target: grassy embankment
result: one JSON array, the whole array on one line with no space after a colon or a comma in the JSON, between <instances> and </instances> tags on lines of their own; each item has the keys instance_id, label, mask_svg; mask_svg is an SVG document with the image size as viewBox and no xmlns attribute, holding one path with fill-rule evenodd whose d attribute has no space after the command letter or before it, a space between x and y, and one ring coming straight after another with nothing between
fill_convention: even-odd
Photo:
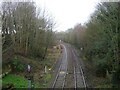
<instances>
[{"instance_id":1,"label":"grassy embankment","mask_svg":"<svg viewBox=\"0 0 120 90\"><path fill-rule=\"evenodd\" d=\"M37 59L31 58L32 59L24 57L19 55L15 55L16 58L17 56L17 61L19 61L24 67L25 68L28 63L32 66L31 76L32 74L33 78L33 81L35 82L33 82L35 86L35 88L45 88L51 79L51 74L49 73L55 63L59 57L60 55L60 50L56 48L57 49L49 48L47 52L47 55L45 60L44 61L40 61L37 57ZM28 81L25 77L26 73L26 70L23 70L23 72L18 72L14 71L14 73L12 70L11 74L6 75L2 80L2 82L3 86L9 84L13 83L12 84L15 86L13 87L20 88L27 88L28 86ZM45 65L47 68L47 73L45 73Z\"/></svg>"}]
</instances>

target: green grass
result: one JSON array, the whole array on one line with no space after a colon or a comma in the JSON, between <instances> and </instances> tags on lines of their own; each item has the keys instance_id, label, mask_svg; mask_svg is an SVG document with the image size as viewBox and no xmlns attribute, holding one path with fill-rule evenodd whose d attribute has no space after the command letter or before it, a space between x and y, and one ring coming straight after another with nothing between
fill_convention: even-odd
<instances>
[{"instance_id":1,"label":"green grass","mask_svg":"<svg viewBox=\"0 0 120 90\"><path fill-rule=\"evenodd\" d=\"M8 75L2 79L2 84L3 86L9 83L12 83L13 84L15 88L28 88L28 80L21 76L16 75L12 74L10 74ZM42 88L42 85L38 84L40 83L35 83L35 88Z\"/></svg>"},{"instance_id":2,"label":"green grass","mask_svg":"<svg viewBox=\"0 0 120 90\"><path fill-rule=\"evenodd\" d=\"M51 80L51 74L47 74L44 76L44 80L47 82Z\"/></svg>"},{"instance_id":3,"label":"green grass","mask_svg":"<svg viewBox=\"0 0 120 90\"><path fill-rule=\"evenodd\" d=\"M110 84L105 84L103 85L99 85L94 88L112 88L112 85Z\"/></svg>"},{"instance_id":4,"label":"green grass","mask_svg":"<svg viewBox=\"0 0 120 90\"><path fill-rule=\"evenodd\" d=\"M49 83L52 78L52 77L50 73L46 73L43 78L45 82L42 84L45 89L47 87Z\"/></svg>"},{"instance_id":5,"label":"green grass","mask_svg":"<svg viewBox=\"0 0 120 90\"><path fill-rule=\"evenodd\" d=\"M27 88L28 86L28 80L22 77L17 75L10 74L8 75L2 79L2 82L3 86L9 83L15 84L14 85L14 87L17 88Z\"/></svg>"},{"instance_id":6,"label":"green grass","mask_svg":"<svg viewBox=\"0 0 120 90\"><path fill-rule=\"evenodd\" d=\"M0 77L0 87L2 87L2 79Z\"/></svg>"}]
</instances>

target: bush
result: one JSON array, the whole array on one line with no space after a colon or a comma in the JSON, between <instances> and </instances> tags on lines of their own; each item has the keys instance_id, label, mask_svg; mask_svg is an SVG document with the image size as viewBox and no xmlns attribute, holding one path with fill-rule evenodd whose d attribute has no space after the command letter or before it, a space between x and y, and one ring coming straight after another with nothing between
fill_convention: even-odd
<instances>
[{"instance_id":1,"label":"bush","mask_svg":"<svg viewBox=\"0 0 120 90\"><path fill-rule=\"evenodd\" d=\"M42 58L43 52L43 48L39 49L37 48L33 48L31 49L32 51L31 50L30 55L36 58Z\"/></svg>"},{"instance_id":2,"label":"bush","mask_svg":"<svg viewBox=\"0 0 120 90\"><path fill-rule=\"evenodd\" d=\"M24 66L16 56L12 62L12 67L14 71L21 72L24 70Z\"/></svg>"},{"instance_id":3,"label":"bush","mask_svg":"<svg viewBox=\"0 0 120 90\"><path fill-rule=\"evenodd\" d=\"M16 69L21 72L24 71L24 65L22 64L18 64L18 65Z\"/></svg>"},{"instance_id":4,"label":"bush","mask_svg":"<svg viewBox=\"0 0 120 90\"><path fill-rule=\"evenodd\" d=\"M101 77L106 77L106 71L108 66L107 65L104 59L99 60L97 59L94 64L96 68L96 69L95 73L96 71L96 76Z\"/></svg>"}]
</instances>

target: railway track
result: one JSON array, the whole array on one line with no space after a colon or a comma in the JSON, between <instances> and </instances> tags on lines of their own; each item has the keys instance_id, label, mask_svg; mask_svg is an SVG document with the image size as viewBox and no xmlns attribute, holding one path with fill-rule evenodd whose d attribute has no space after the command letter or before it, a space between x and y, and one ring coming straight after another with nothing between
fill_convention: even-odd
<instances>
[{"instance_id":1,"label":"railway track","mask_svg":"<svg viewBox=\"0 0 120 90\"><path fill-rule=\"evenodd\" d=\"M80 64L79 66L79 62L78 62L74 52L72 49L72 54L73 52L75 62L73 63L75 63L74 70L75 74L74 72L75 76L74 74L75 78L75 88L82 88L80 87L85 88L87 87L84 75L83 70L81 66Z\"/></svg>"},{"instance_id":2,"label":"railway track","mask_svg":"<svg viewBox=\"0 0 120 90\"><path fill-rule=\"evenodd\" d=\"M62 44L61 44L64 48L65 52L63 53L65 53L63 57L64 59L61 60L61 63L58 70L57 74L53 83L52 88L64 88L66 75L67 75L67 52L66 47Z\"/></svg>"},{"instance_id":3,"label":"railway track","mask_svg":"<svg viewBox=\"0 0 120 90\"><path fill-rule=\"evenodd\" d=\"M63 45L61 46L63 46L65 51L64 51L63 55L64 53L62 60L61 59L61 64L60 65L54 81L52 85L52 88L63 88L61 89L65 88L69 88L68 85L71 86L69 85L70 83L69 84L70 80L71 78L72 80L71 79L72 83L71 81L72 86L71 87L76 89L77 88L86 88L86 84L84 75L83 70L79 63L77 59L77 57L72 49L70 50L71 52L72 57L71 61L73 62L72 65L72 70L71 68L72 72L71 70L72 73L68 73L70 69L68 67L68 60L66 47ZM72 77L73 75L73 79Z\"/></svg>"}]
</instances>

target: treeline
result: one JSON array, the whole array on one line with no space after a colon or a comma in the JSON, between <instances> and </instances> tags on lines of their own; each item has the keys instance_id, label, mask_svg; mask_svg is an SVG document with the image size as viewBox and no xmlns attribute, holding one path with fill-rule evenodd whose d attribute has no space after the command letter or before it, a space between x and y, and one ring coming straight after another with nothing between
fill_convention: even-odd
<instances>
[{"instance_id":1,"label":"treeline","mask_svg":"<svg viewBox=\"0 0 120 90\"><path fill-rule=\"evenodd\" d=\"M63 39L63 40L72 44L79 48L81 51L83 56L85 56L85 58L91 62L92 62L95 67L95 71L97 76L101 76L104 77L109 76L111 81L113 85L115 85L119 86L120 82L120 57L119 59L120 53L120 49L118 46L118 44L120 40L119 36L120 26L120 5L119 1L118 3L113 2L115 3L99 3L97 7L95 12L91 15L91 19L84 25L83 26L80 24L76 25L75 27L70 29L65 32L59 33L59 38Z\"/></svg>"},{"instance_id":2,"label":"treeline","mask_svg":"<svg viewBox=\"0 0 120 90\"><path fill-rule=\"evenodd\" d=\"M37 8L35 3L33 2L2 2L1 14L2 20L2 44L3 54L7 49L12 47L13 48L15 53L20 54L26 56L41 57L39 58L44 59L47 51L47 48L53 44L54 42L54 34L53 29L55 25L55 23L52 17L47 13L45 9L39 8ZM10 53L12 53L11 51Z\"/></svg>"}]
</instances>

